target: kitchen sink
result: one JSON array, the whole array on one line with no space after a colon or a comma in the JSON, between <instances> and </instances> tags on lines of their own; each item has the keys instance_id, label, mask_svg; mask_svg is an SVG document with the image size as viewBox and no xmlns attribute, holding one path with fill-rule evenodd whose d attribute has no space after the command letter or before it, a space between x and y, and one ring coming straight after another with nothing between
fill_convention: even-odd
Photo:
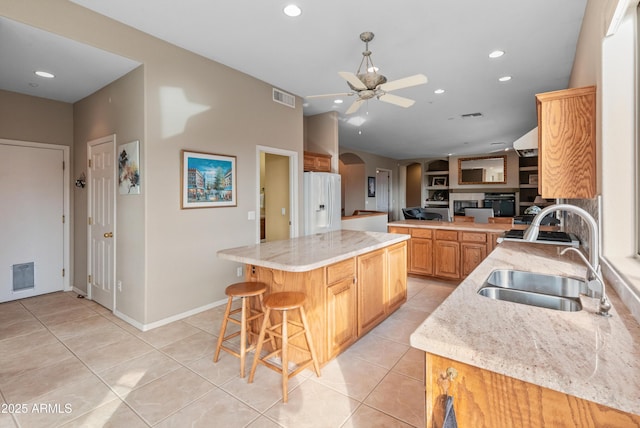
<instances>
[{"instance_id":1,"label":"kitchen sink","mask_svg":"<svg viewBox=\"0 0 640 428\"><path fill-rule=\"evenodd\" d=\"M480 295L494 299L565 311L578 311L582 309L579 298L580 294L586 294L588 290L586 282L576 278L507 269L500 269L492 272L478 292Z\"/></svg>"},{"instance_id":2,"label":"kitchen sink","mask_svg":"<svg viewBox=\"0 0 640 428\"><path fill-rule=\"evenodd\" d=\"M578 298L572 298L542 294L513 289L487 286L482 288L477 292L481 295L496 300L500 300L551 309L572 312L581 310L582 306Z\"/></svg>"}]
</instances>

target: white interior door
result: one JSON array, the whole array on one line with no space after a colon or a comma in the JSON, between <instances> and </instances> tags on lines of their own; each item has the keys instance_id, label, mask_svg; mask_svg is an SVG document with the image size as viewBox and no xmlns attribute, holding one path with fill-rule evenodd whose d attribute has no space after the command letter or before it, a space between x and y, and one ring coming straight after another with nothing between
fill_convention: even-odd
<instances>
[{"instance_id":1,"label":"white interior door","mask_svg":"<svg viewBox=\"0 0 640 428\"><path fill-rule=\"evenodd\" d=\"M64 248L64 171L63 167L64 155L63 150L54 147L14 145L0 141L0 226L0 236L2 240L0 247L0 302L8 301L63 290Z\"/></svg>"},{"instance_id":2,"label":"white interior door","mask_svg":"<svg viewBox=\"0 0 640 428\"><path fill-rule=\"evenodd\" d=\"M87 143L90 162L89 173L89 246L89 261L88 265L89 279L89 297L106 308L113 310L115 295L115 201L116 178L115 161L115 135Z\"/></svg>"},{"instance_id":3,"label":"white interior door","mask_svg":"<svg viewBox=\"0 0 640 428\"><path fill-rule=\"evenodd\" d=\"M390 171L386 170L376 170L376 210L378 211L390 213L391 209L390 204Z\"/></svg>"}]
</instances>

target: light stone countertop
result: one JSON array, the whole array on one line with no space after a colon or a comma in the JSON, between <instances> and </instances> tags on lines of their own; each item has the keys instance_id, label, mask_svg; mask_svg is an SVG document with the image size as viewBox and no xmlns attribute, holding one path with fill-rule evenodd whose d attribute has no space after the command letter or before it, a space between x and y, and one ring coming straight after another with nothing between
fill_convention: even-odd
<instances>
[{"instance_id":1,"label":"light stone countertop","mask_svg":"<svg viewBox=\"0 0 640 428\"><path fill-rule=\"evenodd\" d=\"M398 243L408 240L411 236L403 234L392 234L380 232L371 232L347 230L339 230L330 232L304 236L287 240L274 241L222 250L217 252L217 256L223 259L290 272L303 272L312 270Z\"/></svg>"},{"instance_id":2,"label":"light stone countertop","mask_svg":"<svg viewBox=\"0 0 640 428\"><path fill-rule=\"evenodd\" d=\"M613 306L610 319L596 315L599 300L581 296L583 308L580 312L565 312L490 299L476 294L492 270L506 268L584 278L587 268L574 256L559 256L559 246L508 242L504 242L493 251L415 331L410 338L411 345L424 351L614 408L629 413L640 414L640 326L611 287L607 287L607 292Z\"/></svg>"},{"instance_id":3,"label":"light stone countertop","mask_svg":"<svg viewBox=\"0 0 640 428\"><path fill-rule=\"evenodd\" d=\"M508 231L512 229L526 229L529 225L521 224L516 224L512 225L506 224L493 224L468 222L457 222L414 220L401 220L388 223L389 226L415 228L432 229L438 229L479 232L495 232L499 233ZM554 227L542 226L540 230L555 230L558 229Z\"/></svg>"}]
</instances>

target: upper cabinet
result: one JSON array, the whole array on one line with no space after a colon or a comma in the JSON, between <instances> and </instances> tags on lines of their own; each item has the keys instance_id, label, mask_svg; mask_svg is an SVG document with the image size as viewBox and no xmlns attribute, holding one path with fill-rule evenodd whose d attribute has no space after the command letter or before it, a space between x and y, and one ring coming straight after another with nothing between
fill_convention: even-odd
<instances>
[{"instance_id":1,"label":"upper cabinet","mask_svg":"<svg viewBox=\"0 0 640 428\"><path fill-rule=\"evenodd\" d=\"M331 172L331 155L316 153L305 151L304 154L304 171L321 172Z\"/></svg>"},{"instance_id":2,"label":"upper cabinet","mask_svg":"<svg viewBox=\"0 0 640 428\"><path fill-rule=\"evenodd\" d=\"M596 86L589 86L545 93L536 95L538 120L538 144L539 148L538 167L538 188L542 198L594 198L597 192L596 179L596 153L595 136Z\"/></svg>"}]
</instances>

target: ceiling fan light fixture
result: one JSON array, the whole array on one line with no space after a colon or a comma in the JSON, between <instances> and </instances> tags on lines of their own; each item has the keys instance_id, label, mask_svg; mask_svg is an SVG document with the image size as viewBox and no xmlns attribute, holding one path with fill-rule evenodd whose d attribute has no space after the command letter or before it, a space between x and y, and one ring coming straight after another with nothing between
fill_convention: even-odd
<instances>
[{"instance_id":1,"label":"ceiling fan light fixture","mask_svg":"<svg viewBox=\"0 0 640 428\"><path fill-rule=\"evenodd\" d=\"M283 11L287 16L291 17L295 17L300 16L302 11L301 10L297 5L293 4L288 4L290 5L285 6L283 10Z\"/></svg>"},{"instance_id":2,"label":"ceiling fan light fixture","mask_svg":"<svg viewBox=\"0 0 640 428\"><path fill-rule=\"evenodd\" d=\"M489 58L493 59L498 58L504 55L505 53L504 51L500 50L494 50L489 54Z\"/></svg>"}]
</instances>

